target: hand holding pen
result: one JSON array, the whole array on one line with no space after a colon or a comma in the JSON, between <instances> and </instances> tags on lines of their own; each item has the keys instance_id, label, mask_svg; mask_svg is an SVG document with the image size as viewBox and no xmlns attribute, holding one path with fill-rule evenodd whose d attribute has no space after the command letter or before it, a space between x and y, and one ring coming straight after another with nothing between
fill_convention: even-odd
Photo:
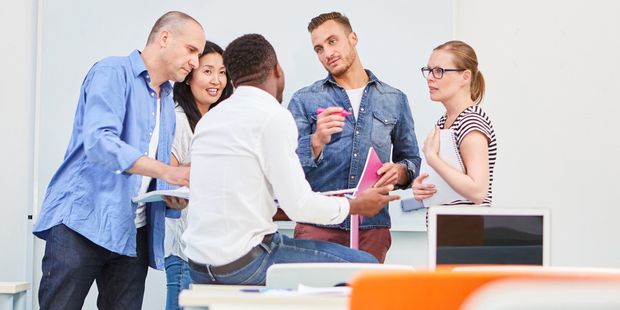
<instances>
[{"instance_id":1,"label":"hand holding pen","mask_svg":"<svg viewBox=\"0 0 620 310\"><path fill-rule=\"evenodd\" d=\"M342 132L345 122L345 117L352 113L347 111L340 107L330 107L326 108L319 108L317 111L317 116L316 129L311 138L311 145L315 160L321 153L324 146L330 142L333 134Z\"/></svg>"}]
</instances>

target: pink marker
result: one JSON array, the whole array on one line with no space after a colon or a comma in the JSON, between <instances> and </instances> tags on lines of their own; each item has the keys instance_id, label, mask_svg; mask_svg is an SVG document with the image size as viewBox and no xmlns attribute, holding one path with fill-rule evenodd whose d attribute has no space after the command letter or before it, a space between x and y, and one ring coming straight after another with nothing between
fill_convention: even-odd
<instances>
[{"instance_id":1,"label":"pink marker","mask_svg":"<svg viewBox=\"0 0 620 310\"><path fill-rule=\"evenodd\" d=\"M340 113L341 116L346 117L352 114L352 113L346 110L342 110ZM323 113L326 109L324 108L318 108L317 110L317 114L319 114Z\"/></svg>"}]
</instances>

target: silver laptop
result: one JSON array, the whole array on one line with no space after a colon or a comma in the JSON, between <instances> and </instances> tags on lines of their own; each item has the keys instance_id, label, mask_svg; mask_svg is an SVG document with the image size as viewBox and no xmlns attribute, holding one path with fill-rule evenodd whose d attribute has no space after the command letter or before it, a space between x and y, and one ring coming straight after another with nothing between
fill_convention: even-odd
<instances>
[{"instance_id":1,"label":"silver laptop","mask_svg":"<svg viewBox=\"0 0 620 310\"><path fill-rule=\"evenodd\" d=\"M507 208L489 207L455 206L446 206L444 207L431 207L428 211L428 261L430 269L443 264L457 265L464 264L484 265L489 264L528 265L548 266L550 262L550 226L549 211L544 209Z\"/></svg>"}]
</instances>

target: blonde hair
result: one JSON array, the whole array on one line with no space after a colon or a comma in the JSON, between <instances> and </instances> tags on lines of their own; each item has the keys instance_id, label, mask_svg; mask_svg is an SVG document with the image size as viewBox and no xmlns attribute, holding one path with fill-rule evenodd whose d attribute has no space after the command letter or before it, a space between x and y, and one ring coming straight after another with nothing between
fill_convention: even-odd
<instances>
[{"instance_id":1,"label":"blonde hair","mask_svg":"<svg viewBox=\"0 0 620 310\"><path fill-rule=\"evenodd\" d=\"M454 63L457 68L469 70L472 74L472 77L470 86L471 90L471 98L477 106L481 102L484 96L485 88L485 83L483 75L478 69L478 63L477 56L473 48L464 42L456 40L454 41L449 41L434 48L434 50L441 50L446 51L452 54Z\"/></svg>"}]
</instances>

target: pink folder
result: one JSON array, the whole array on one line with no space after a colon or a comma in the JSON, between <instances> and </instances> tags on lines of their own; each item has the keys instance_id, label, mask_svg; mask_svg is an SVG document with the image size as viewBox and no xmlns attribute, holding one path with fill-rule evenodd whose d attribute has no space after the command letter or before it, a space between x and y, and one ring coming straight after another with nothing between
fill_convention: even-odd
<instances>
[{"instance_id":1,"label":"pink folder","mask_svg":"<svg viewBox=\"0 0 620 310\"><path fill-rule=\"evenodd\" d=\"M379 180L380 176L376 173L382 166L383 164L372 146L370 147L368 153L364 168L359 182L352 195L355 196L359 193L371 187ZM350 222L351 222L350 243L350 247L354 249L359 249L359 224L363 221L363 217L358 215L351 215Z\"/></svg>"}]
</instances>

